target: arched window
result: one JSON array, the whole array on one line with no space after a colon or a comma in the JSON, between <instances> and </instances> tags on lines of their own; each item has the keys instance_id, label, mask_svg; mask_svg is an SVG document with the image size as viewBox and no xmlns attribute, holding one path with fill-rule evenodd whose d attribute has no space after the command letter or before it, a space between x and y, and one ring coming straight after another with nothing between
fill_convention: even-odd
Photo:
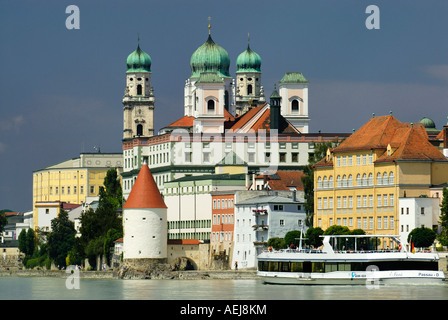
<instances>
[{"instance_id":1,"label":"arched window","mask_svg":"<svg viewBox=\"0 0 448 320\"><path fill-rule=\"evenodd\" d=\"M377 185L382 185L381 173L378 173L377 176Z\"/></svg>"},{"instance_id":2,"label":"arched window","mask_svg":"<svg viewBox=\"0 0 448 320\"><path fill-rule=\"evenodd\" d=\"M339 176L337 176L337 187L341 187L341 177Z\"/></svg>"},{"instance_id":3,"label":"arched window","mask_svg":"<svg viewBox=\"0 0 448 320\"><path fill-rule=\"evenodd\" d=\"M390 172L389 175L389 184L394 184L394 176L393 172Z\"/></svg>"},{"instance_id":4,"label":"arched window","mask_svg":"<svg viewBox=\"0 0 448 320\"><path fill-rule=\"evenodd\" d=\"M342 187L347 187L347 177L345 174L342 179Z\"/></svg>"},{"instance_id":5,"label":"arched window","mask_svg":"<svg viewBox=\"0 0 448 320\"><path fill-rule=\"evenodd\" d=\"M329 179L329 187L332 188L333 188L333 176L330 176Z\"/></svg>"},{"instance_id":6,"label":"arched window","mask_svg":"<svg viewBox=\"0 0 448 320\"><path fill-rule=\"evenodd\" d=\"M252 85L248 85L247 88L247 93L248 95L252 95L253 90Z\"/></svg>"},{"instance_id":7,"label":"arched window","mask_svg":"<svg viewBox=\"0 0 448 320\"><path fill-rule=\"evenodd\" d=\"M318 177L318 183L317 187L320 188L322 188L322 178L320 177Z\"/></svg>"},{"instance_id":8,"label":"arched window","mask_svg":"<svg viewBox=\"0 0 448 320\"><path fill-rule=\"evenodd\" d=\"M349 187L353 187L353 179L351 173L348 177L348 185Z\"/></svg>"},{"instance_id":9,"label":"arched window","mask_svg":"<svg viewBox=\"0 0 448 320\"><path fill-rule=\"evenodd\" d=\"M299 101L295 99L293 101L292 99L291 105L291 109L292 113L299 113Z\"/></svg>"},{"instance_id":10,"label":"arched window","mask_svg":"<svg viewBox=\"0 0 448 320\"><path fill-rule=\"evenodd\" d=\"M374 174L370 173L368 179L368 185L371 186L373 185L373 175Z\"/></svg>"},{"instance_id":11,"label":"arched window","mask_svg":"<svg viewBox=\"0 0 448 320\"><path fill-rule=\"evenodd\" d=\"M137 86L137 95L142 95L142 85L140 84L138 85Z\"/></svg>"},{"instance_id":12,"label":"arched window","mask_svg":"<svg viewBox=\"0 0 448 320\"><path fill-rule=\"evenodd\" d=\"M388 184L388 177L387 172L384 172L383 175L383 184Z\"/></svg>"},{"instance_id":13,"label":"arched window","mask_svg":"<svg viewBox=\"0 0 448 320\"><path fill-rule=\"evenodd\" d=\"M361 186L362 184L361 177L359 173L357 176L357 186Z\"/></svg>"},{"instance_id":14,"label":"arched window","mask_svg":"<svg viewBox=\"0 0 448 320\"><path fill-rule=\"evenodd\" d=\"M328 184L327 177L326 175L323 180L323 188L328 188Z\"/></svg>"},{"instance_id":15,"label":"arched window","mask_svg":"<svg viewBox=\"0 0 448 320\"><path fill-rule=\"evenodd\" d=\"M211 99L209 101L208 99L207 106L207 112L210 113L214 113L215 111L215 101Z\"/></svg>"},{"instance_id":16,"label":"arched window","mask_svg":"<svg viewBox=\"0 0 448 320\"><path fill-rule=\"evenodd\" d=\"M363 174L362 179L362 185L365 186L367 185L367 175L365 174Z\"/></svg>"},{"instance_id":17,"label":"arched window","mask_svg":"<svg viewBox=\"0 0 448 320\"><path fill-rule=\"evenodd\" d=\"M140 124L138 124L137 127L137 135L139 136L143 135L143 126Z\"/></svg>"}]
</instances>

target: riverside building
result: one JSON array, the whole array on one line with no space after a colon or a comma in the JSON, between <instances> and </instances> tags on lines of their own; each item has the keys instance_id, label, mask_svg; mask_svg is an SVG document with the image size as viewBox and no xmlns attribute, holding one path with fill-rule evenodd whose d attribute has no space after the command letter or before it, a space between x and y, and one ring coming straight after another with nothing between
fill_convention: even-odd
<instances>
[{"instance_id":1,"label":"riverside building","mask_svg":"<svg viewBox=\"0 0 448 320\"><path fill-rule=\"evenodd\" d=\"M334 149L329 149L325 158L315 164L314 169L315 192L314 197L315 208L314 215L314 226L325 229L333 225L347 226L351 229L362 229L369 234L388 235L400 235L401 220L399 199L430 196L430 187L445 183L448 179L448 159L435 147L429 142L427 133L423 124L402 123L390 114L386 116L374 117ZM385 238L382 246L387 247L392 244Z\"/></svg>"}]
</instances>

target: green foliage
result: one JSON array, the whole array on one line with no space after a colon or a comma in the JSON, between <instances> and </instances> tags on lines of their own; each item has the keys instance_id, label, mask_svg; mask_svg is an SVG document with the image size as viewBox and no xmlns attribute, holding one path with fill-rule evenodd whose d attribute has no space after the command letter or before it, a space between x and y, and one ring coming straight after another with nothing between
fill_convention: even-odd
<instances>
[{"instance_id":1,"label":"green foliage","mask_svg":"<svg viewBox=\"0 0 448 320\"><path fill-rule=\"evenodd\" d=\"M274 238L270 238L267 242L267 246L270 247L274 248L273 249L277 250L285 248L285 242L283 238L276 237L272 237Z\"/></svg>"},{"instance_id":2,"label":"green foliage","mask_svg":"<svg viewBox=\"0 0 448 320\"><path fill-rule=\"evenodd\" d=\"M410 244L411 240L414 245L414 247L421 247L425 248L431 246L436 238L436 233L431 229L423 227L419 228L416 228L412 230L409 234L407 240Z\"/></svg>"},{"instance_id":3,"label":"green foliage","mask_svg":"<svg viewBox=\"0 0 448 320\"><path fill-rule=\"evenodd\" d=\"M349 228L345 226L333 225L326 229L323 234L326 235L347 235L351 234L351 232Z\"/></svg>"},{"instance_id":4,"label":"green foliage","mask_svg":"<svg viewBox=\"0 0 448 320\"><path fill-rule=\"evenodd\" d=\"M314 228L312 227L308 229L306 233L306 239L307 237L306 244L307 244L315 248L321 247L323 243L323 239L319 236L323 235L324 231L319 227Z\"/></svg>"},{"instance_id":5,"label":"green foliage","mask_svg":"<svg viewBox=\"0 0 448 320\"><path fill-rule=\"evenodd\" d=\"M68 219L68 213L62 209L58 217L51 221L52 231L48 236L48 251L50 258L54 260L55 264L59 266L59 267L66 266L66 258L68 253L73 247L75 239L76 231L74 227L74 223Z\"/></svg>"},{"instance_id":6,"label":"green foliage","mask_svg":"<svg viewBox=\"0 0 448 320\"><path fill-rule=\"evenodd\" d=\"M18 246L19 250L27 256L32 256L37 246L37 238L35 233L33 229L29 228L27 232L27 230L23 229L19 235L18 240Z\"/></svg>"},{"instance_id":7,"label":"green foliage","mask_svg":"<svg viewBox=\"0 0 448 320\"><path fill-rule=\"evenodd\" d=\"M442 202L440 206L441 210L440 218L439 222L441 227L441 231L437 238L443 246L448 246L448 190L445 186L443 189L443 198Z\"/></svg>"},{"instance_id":8,"label":"green foliage","mask_svg":"<svg viewBox=\"0 0 448 320\"><path fill-rule=\"evenodd\" d=\"M116 169L112 168L107 171L106 176L103 183L104 187L102 186L100 187L99 196L99 207L108 208L115 210L121 207L123 198L122 194L122 190L120 181L118 177L118 173Z\"/></svg>"},{"instance_id":9,"label":"green foliage","mask_svg":"<svg viewBox=\"0 0 448 320\"><path fill-rule=\"evenodd\" d=\"M301 232L302 231L295 230L287 232L284 238L284 241L287 246L289 246L292 244L297 247L298 247L300 243ZM306 236L302 236L303 238Z\"/></svg>"},{"instance_id":10,"label":"green foliage","mask_svg":"<svg viewBox=\"0 0 448 320\"><path fill-rule=\"evenodd\" d=\"M1 211L0 212L0 232L1 234L4 230L4 228L7 224L7 219L5 214L3 210Z\"/></svg>"}]
</instances>

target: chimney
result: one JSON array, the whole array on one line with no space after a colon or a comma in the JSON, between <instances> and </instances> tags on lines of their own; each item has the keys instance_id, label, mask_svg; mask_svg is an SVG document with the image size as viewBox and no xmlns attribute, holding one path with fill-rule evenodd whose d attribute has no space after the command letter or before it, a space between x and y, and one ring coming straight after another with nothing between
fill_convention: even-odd
<instances>
[{"instance_id":1,"label":"chimney","mask_svg":"<svg viewBox=\"0 0 448 320\"><path fill-rule=\"evenodd\" d=\"M275 87L274 90L270 97L270 129L279 129L280 117L280 106L281 98L279 94L276 89Z\"/></svg>"}]
</instances>

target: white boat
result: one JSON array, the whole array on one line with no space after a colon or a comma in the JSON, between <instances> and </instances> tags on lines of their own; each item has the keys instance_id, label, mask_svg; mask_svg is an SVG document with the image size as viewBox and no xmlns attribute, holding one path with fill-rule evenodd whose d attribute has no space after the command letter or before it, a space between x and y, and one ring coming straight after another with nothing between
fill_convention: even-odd
<instances>
[{"instance_id":1,"label":"white boat","mask_svg":"<svg viewBox=\"0 0 448 320\"><path fill-rule=\"evenodd\" d=\"M315 284L337 284L364 285L373 286L392 283L397 284L443 284L445 280L444 272L439 270L438 263L439 257L437 253L429 252L419 252L415 253L407 251L399 240L399 236L371 235L324 235L323 240L323 248L318 250L310 249L302 249L300 244L298 249L270 250L261 252L258 256L258 274L265 283L274 284L304 284L308 285ZM389 237L397 243L397 250L384 250L371 248L372 243L378 243L373 238Z\"/></svg>"}]
</instances>

